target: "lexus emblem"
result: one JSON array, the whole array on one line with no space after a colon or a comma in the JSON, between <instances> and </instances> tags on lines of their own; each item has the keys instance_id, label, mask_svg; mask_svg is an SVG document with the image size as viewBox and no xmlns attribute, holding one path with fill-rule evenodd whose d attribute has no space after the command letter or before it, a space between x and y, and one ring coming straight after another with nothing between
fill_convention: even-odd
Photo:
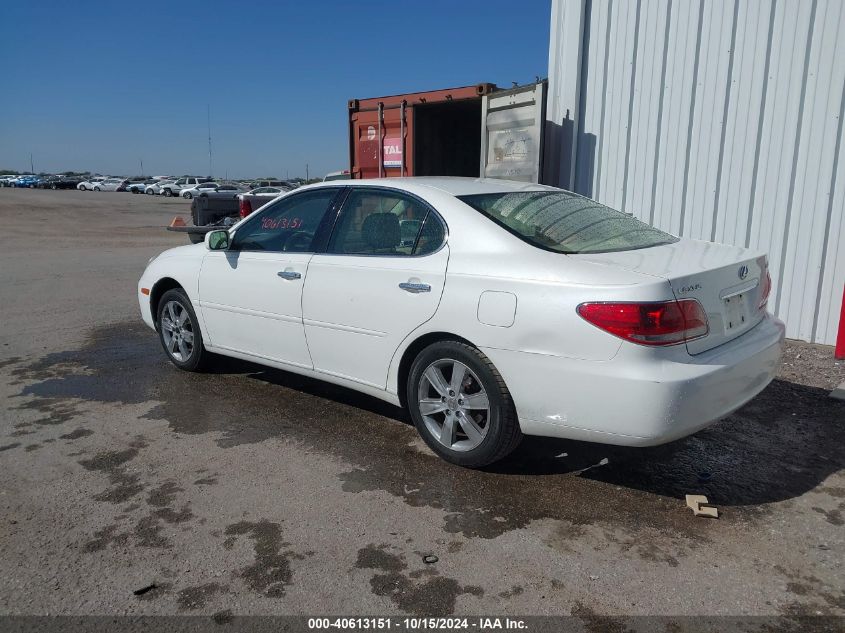
<instances>
[{"instance_id":1,"label":"lexus emblem","mask_svg":"<svg viewBox=\"0 0 845 633\"><path fill-rule=\"evenodd\" d=\"M741 265L738 271L738 277L742 280L743 280L748 276L749 270L749 269L747 265Z\"/></svg>"}]
</instances>

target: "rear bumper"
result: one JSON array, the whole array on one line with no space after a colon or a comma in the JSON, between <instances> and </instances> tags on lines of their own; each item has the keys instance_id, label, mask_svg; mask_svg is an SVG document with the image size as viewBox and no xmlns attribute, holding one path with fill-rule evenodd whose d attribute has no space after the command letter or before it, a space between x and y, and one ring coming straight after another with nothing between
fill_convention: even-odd
<instances>
[{"instance_id":1,"label":"rear bumper","mask_svg":"<svg viewBox=\"0 0 845 633\"><path fill-rule=\"evenodd\" d=\"M784 336L784 323L770 316L744 335L711 351L690 357L679 345L667 352L624 346L613 360L599 362L493 349L484 349L504 377L516 404L522 430L524 434L566 438L629 446L646 446L662 444L694 433L734 411L753 398L771 382L779 367Z\"/></svg>"}]
</instances>

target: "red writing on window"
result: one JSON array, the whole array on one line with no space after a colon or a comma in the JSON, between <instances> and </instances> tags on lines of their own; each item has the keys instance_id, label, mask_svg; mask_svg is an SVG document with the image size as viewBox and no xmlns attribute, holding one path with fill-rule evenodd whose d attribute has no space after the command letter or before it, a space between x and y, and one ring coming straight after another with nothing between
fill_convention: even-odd
<instances>
[{"instance_id":1,"label":"red writing on window","mask_svg":"<svg viewBox=\"0 0 845 633\"><path fill-rule=\"evenodd\" d=\"M263 218L261 224L263 230L288 229L299 229L303 224L303 220L300 218L289 218L285 217L281 218L273 218L269 217L267 218Z\"/></svg>"}]
</instances>

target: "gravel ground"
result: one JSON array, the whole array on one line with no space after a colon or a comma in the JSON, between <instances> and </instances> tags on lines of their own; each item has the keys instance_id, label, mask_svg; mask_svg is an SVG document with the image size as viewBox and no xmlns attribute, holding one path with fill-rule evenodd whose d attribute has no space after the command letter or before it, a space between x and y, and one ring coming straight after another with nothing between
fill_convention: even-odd
<instances>
[{"instance_id":1,"label":"gravel ground","mask_svg":"<svg viewBox=\"0 0 845 633\"><path fill-rule=\"evenodd\" d=\"M833 349L829 346L807 343L800 341L790 341L784 352L780 376L785 380L797 384L831 390L845 382L845 360L837 360L833 358Z\"/></svg>"},{"instance_id":2,"label":"gravel ground","mask_svg":"<svg viewBox=\"0 0 845 633\"><path fill-rule=\"evenodd\" d=\"M762 615L779 617L777 630L802 630L801 615L845 616L845 404L826 395L845 375L828 347L789 342L781 375L759 396L732 416L694 436L659 448L633 449L529 438L511 458L482 472L457 469L430 455L400 410L353 392L248 363L221 361L209 374L180 373L166 362L154 334L139 322L134 286L149 256L186 239L160 229L177 213L188 213L186 201L117 194L2 189L0 193L2 291L0 349L0 543L0 614L214 614L223 621L232 614L575 614L588 630L606 630L605 615ZM719 520L695 519L683 503L686 493L706 494L720 509Z\"/></svg>"}]
</instances>

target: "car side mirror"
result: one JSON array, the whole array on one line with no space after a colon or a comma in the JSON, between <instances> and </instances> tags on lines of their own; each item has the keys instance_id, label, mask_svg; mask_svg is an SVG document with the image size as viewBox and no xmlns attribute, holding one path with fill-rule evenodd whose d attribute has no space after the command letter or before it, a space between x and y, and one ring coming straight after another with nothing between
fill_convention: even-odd
<instances>
[{"instance_id":1,"label":"car side mirror","mask_svg":"<svg viewBox=\"0 0 845 633\"><path fill-rule=\"evenodd\" d=\"M229 248L230 240L229 232L225 230L214 230L205 234L205 245L208 250L226 250Z\"/></svg>"}]
</instances>

